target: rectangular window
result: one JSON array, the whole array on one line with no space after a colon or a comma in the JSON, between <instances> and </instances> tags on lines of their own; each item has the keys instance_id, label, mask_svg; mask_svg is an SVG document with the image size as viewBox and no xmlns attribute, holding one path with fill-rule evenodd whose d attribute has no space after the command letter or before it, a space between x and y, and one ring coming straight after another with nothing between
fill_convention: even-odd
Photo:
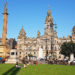
<instances>
[{"instance_id":1,"label":"rectangular window","mask_svg":"<svg viewBox=\"0 0 75 75\"><path fill-rule=\"evenodd\" d=\"M11 55L14 55L14 52L11 52Z\"/></svg>"}]
</instances>

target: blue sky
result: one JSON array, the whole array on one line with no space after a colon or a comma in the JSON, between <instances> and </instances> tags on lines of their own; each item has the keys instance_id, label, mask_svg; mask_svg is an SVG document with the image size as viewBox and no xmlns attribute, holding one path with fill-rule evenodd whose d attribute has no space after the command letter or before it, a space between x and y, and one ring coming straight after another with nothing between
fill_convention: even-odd
<instances>
[{"instance_id":1,"label":"blue sky","mask_svg":"<svg viewBox=\"0 0 75 75\"><path fill-rule=\"evenodd\" d=\"M40 30L42 36L44 33L45 21L46 15L47 17L47 12L49 8L47 7L50 7L51 13L55 24L57 24L57 28L58 26L57 31L58 37L63 37L63 36L67 37L65 36L73 34L72 33L72 29L75 24L75 0L5 0L0 0L0 37L2 37L2 30L3 20L3 16L2 14L4 10L4 7L5 1L7 1L7 5L9 16L8 14L7 30L7 38L13 38L17 39L17 37L19 33L19 32L22 27L23 26L26 33L27 37L36 37L37 35L37 31Z\"/></svg>"}]
</instances>

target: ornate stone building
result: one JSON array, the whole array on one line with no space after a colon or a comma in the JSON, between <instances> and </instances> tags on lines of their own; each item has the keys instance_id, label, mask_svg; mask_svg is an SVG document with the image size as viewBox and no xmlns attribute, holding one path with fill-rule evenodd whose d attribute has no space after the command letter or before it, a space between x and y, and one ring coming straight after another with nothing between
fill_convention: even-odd
<instances>
[{"instance_id":1,"label":"ornate stone building","mask_svg":"<svg viewBox=\"0 0 75 75\"><path fill-rule=\"evenodd\" d=\"M65 42L74 41L75 43L75 27L73 27L72 34L72 36L67 36L67 38L63 37L64 38L58 38L56 30L54 30L54 27L53 18L52 18L50 9L49 8L46 19L45 20L45 31L43 36L40 36L40 31L37 32L37 38L30 38L26 37L26 33L23 28L23 26L18 36L17 41L17 50L19 59L21 59L26 56L28 56L28 54L32 54L33 56L39 58L37 59L42 58L49 57L50 58L63 59L64 57L64 56L60 54L60 50L62 50L60 48L63 42Z\"/></svg>"}]
</instances>

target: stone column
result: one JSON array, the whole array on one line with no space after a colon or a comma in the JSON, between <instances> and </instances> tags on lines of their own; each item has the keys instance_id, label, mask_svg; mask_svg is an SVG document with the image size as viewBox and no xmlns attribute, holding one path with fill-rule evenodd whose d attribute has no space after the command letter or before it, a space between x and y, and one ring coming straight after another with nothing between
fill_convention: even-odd
<instances>
[{"instance_id":1,"label":"stone column","mask_svg":"<svg viewBox=\"0 0 75 75\"><path fill-rule=\"evenodd\" d=\"M6 6L7 4L6 2L5 5L3 16L3 28L2 41L2 45L6 45L6 40L7 28L7 15L8 15Z\"/></svg>"}]
</instances>

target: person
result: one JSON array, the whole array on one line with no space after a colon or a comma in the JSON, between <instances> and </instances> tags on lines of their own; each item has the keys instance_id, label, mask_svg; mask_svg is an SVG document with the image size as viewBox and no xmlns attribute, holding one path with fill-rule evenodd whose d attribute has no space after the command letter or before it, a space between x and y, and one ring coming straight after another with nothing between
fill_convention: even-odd
<instances>
[{"instance_id":1,"label":"person","mask_svg":"<svg viewBox=\"0 0 75 75\"><path fill-rule=\"evenodd\" d=\"M16 62L16 68L21 68L18 64L18 62Z\"/></svg>"},{"instance_id":2,"label":"person","mask_svg":"<svg viewBox=\"0 0 75 75\"><path fill-rule=\"evenodd\" d=\"M35 67L37 65L37 61L34 61Z\"/></svg>"},{"instance_id":3,"label":"person","mask_svg":"<svg viewBox=\"0 0 75 75\"><path fill-rule=\"evenodd\" d=\"M26 68L27 67L25 63L24 64L24 68Z\"/></svg>"},{"instance_id":4,"label":"person","mask_svg":"<svg viewBox=\"0 0 75 75\"><path fill-rule=\"evenodd\" d=\"M5 63L5 58L2 58L2 64Z\"/></svg>"},{"instance_id":5,"label":"person","mask_svg":"<svg viewBox=\"0 0 75 75\"><path fill-rule=\"evenodd\" d=\"M2 59L0 56L0 61L1 63Z\"/></svg>"},{"instance_id":6,"label":"person","mask_svg":"<svg viewBox=\"0 0 75 75\"><path fill-rule=\"evenodd\" d=\"M6 57L5 61L8 62L8 59Z\"/></svg>"}]
</instances>

